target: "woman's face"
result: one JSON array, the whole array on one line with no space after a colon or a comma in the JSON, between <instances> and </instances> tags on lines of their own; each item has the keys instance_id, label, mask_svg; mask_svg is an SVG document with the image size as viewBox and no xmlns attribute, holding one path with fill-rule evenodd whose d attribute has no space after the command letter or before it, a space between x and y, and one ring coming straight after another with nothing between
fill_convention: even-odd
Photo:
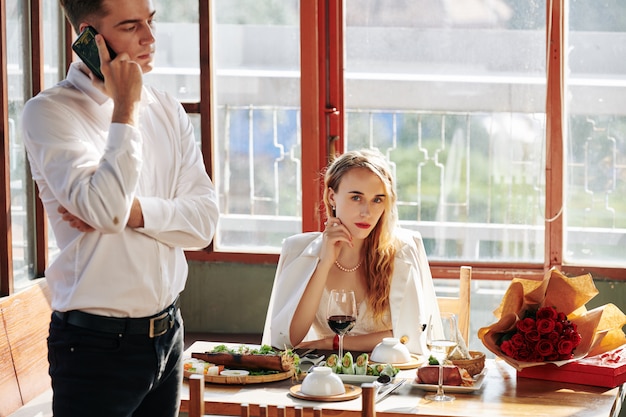
<instances>
[{"instance_id":1,"label":"woman's face","mask_svg":"<svg viewBox=\"0 0 626 417\"><path fill-rule=\"evenodd\" d=\"M380 219L385 209L385 201L387 197L384 184L377 175L364 168L355 168L346 173L341 180L337 190L329 189L328 197L331 205L335 207L336 215L348 229L354 238L364 239L369 235Z\"/></svg>"}]
</instances>

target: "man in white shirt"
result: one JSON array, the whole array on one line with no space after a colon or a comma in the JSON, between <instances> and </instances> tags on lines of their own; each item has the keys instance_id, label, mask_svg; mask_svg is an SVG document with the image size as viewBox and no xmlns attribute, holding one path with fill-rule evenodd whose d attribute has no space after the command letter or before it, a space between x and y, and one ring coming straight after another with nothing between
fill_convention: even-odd
<instances>
[{"instance_id":1,"label":"man in white shirt","mask_svg":"<svg viewBox=\"0 0 626 417\"><path fill-rule=\"evenodd\" d=\"M67 17L78 34L90 25L100 33L96 38L104 81L97 79L81 61L73 63L64 81L41 93L26 104L23 116L24 139L33 174L61 252L45 273L52 292L52 319L48 343L53 392L53 412L56 417L83 415L96 416L177 416L182 372L183 329L177 299L185 284L188 267L182 248L202 248L210 244L218 222L218 209L214 187L208 175L188 117L180 104L170 96L143 84L142 75L152 69L155 44L153 22L155 11L151 0L60 0ZM104 39L117 56L111 60Z\"/></svg>"}]
</instances>

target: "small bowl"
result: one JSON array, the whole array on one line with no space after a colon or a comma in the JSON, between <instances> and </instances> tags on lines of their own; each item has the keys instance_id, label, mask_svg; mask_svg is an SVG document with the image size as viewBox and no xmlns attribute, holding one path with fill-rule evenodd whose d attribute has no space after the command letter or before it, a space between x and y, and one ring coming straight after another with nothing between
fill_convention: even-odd
<instances>
[{"instance_id":1,"label":"small bowl","mask_svg":"<svg viewBox=\"0 0 626 417\"><path fill-rule=\"evenodd\" d=\"M303 394L314 396L331 396L340 395L345 393L345 387L342 381L338 375L332 372L331 368L324 366L317 366L312 369L303 380L300 390Z\"/></svg>"},{"instance_id":2,"label":"small bowl","mask_svg":"<svg viewBox=\"0 0 626 417\"><path fill-rule=\"evenodd\" d=\"M245 370L234 370L228 369L220 372L220 375L225 376L245 376L249 375L249 371Z\"/></svg>"},{"instance_id":3,"label":"small bowl","mask_svg":"<svg viewBox=\"0 0 626 417\"><path fill-rule=\"evenodd\" d=\"M394 364L410 362L411 358L410 352L406 346L400 342L398 338L392 338L383 338L382 342L377 345L373 350L369 358L374 362Z\"/></svg>"},{"instance_id":4,"label":"small bowl","mask_svg":"<svg viewBox=\"0 0 626 417\"><path fill-rule=\"evenodd\" d=\"M461 359L457 360L455 359L451 361L457 367L466 369L468 373L472 376L478 375L483 371L485 364L485 353L477 351L469 351L473 359Z\"/></svg>"}]
</instances>

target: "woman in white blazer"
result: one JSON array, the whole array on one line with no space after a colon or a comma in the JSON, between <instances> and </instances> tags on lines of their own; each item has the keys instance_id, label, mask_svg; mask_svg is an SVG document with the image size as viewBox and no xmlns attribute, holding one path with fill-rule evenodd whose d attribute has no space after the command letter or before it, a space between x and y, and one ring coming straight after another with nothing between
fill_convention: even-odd
<instances>
[{"instance_id":1,"label":"woman in white blazer","mask_svg":"<svg viewBox=\"0 0 626 417\"><path fill-rule=\"evenodd\" d=\"M427 352L423 330L431 319L435 327L440 327L439 314L432 278L420 233L397 228L396 192L391 172L383 155L378 151L364 150L344 153L336 158L326 170L324 200L328 219L324 232L304 233L287 238L283 244L266 318L263 343L282 349L292 347L309 347L328 350L337 349L337 338L327 324L326 311L329 293L333 289L343 289L355 292L358 309L356 325L344 338L344 350L369 352L385 337L395 337L404 342L412 353L423 354Z\"/></svg>"}]
</instances>

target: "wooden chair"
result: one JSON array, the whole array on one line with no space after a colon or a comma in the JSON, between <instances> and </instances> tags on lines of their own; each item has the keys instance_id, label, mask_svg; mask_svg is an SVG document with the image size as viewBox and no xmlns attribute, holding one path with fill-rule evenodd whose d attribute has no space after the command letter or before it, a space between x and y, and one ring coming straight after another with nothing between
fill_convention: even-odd
<instances>
[{"instance_id":1,"label":"wooden chair","mask_svg":"<svg viewBox=\"0 0 626 417\"><path fill-rule=\"evenodd\" d=\"M205 416L204 397L204 376L200 374L194 374L189 377L189 398L188 417L201 417ZM289 416L302 417L323 417L323 411L321 407L283 406L277 406L277 417L285 417ZM362 393L362 417L376 417L375 404L375 398L376 392L374 384L370 383L366 383L361 385ZM250 405L246 403L241 405L241 417L251 417ZM268 405L259 405L259 412L257 417L269 417Z\"/></svg>"},{"instance_id":2,"label":"wooden chair","mask_svg":"<svg viewBox=\"0 0 626 417\"><path fill-rule=\"evenodd\" d=\"M472 268L469 266L462 266L460 270L459 287L459 297L437 297L439 309L441 311L451 312L457 315L459 331L464 338L467 345L469 345L470 302L471 280Z\"/></svg>"},{"instance_id":3,"label":"wooden chair","mask_svg":"<svg viewBox=\"0 0 626 417\"><path fill-rule=\"evenodd\" d=\"M200 374L194 374L189 377L189 398L188 417L205 417L204 390L204 376ZM297 406L291 407L277 406L277 417L285 417L288 415L298 417L304 417L306 412L307 417L322 417L322 409L318 407L310 407L312 408ZM246 403L241 405L241 417L250 417L250 405ZM257 417L268 417L268 405L262 405L259 405L259 413Z\"/></svg>"}]
</instances>

